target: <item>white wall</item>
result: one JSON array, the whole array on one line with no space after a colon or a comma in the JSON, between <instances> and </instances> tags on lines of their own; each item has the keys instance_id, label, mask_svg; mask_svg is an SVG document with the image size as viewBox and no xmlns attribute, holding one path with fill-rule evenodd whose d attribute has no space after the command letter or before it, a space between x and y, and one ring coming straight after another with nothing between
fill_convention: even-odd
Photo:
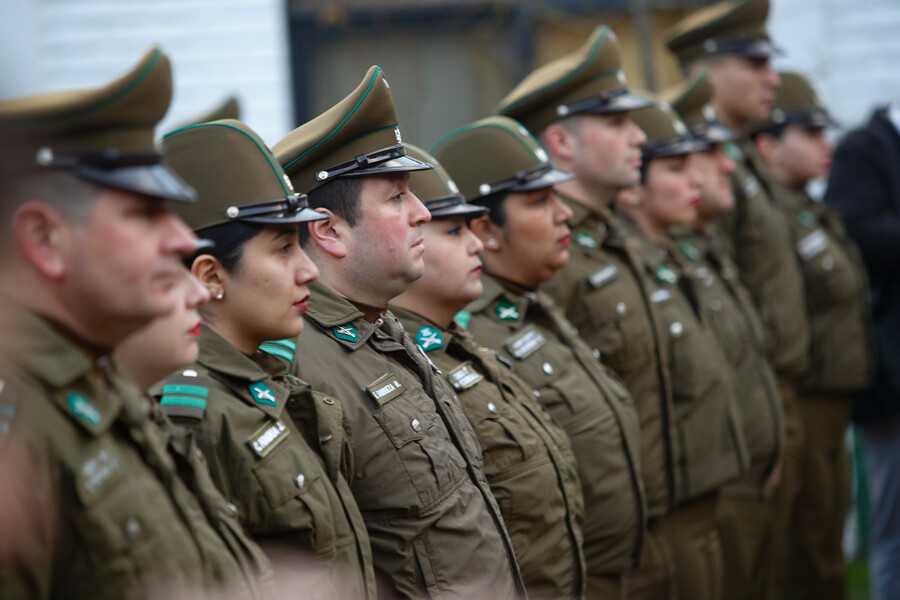
<instances>
[{"instance_id":1,"label":"white wall","mask_svg":"<svg viewBox=\"0 0 900 600\"><path fill-rule=\"evenodd\" d=\"M283 0L4 0L3 16L0 20L0 97L5 98L47 91L103 84L128 70L152 44L160 44L172 60L175 80L173 102L160 130L208 111L230 93L235 93L241 102L242 118L270 144L274 143L292 128L286 14Z\"/></svg>"}]
</instances>

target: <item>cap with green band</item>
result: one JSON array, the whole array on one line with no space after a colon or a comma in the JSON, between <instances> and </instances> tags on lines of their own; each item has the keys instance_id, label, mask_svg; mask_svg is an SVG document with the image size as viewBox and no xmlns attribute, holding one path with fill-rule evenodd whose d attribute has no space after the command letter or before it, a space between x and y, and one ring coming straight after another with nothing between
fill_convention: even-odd
<instances>
[{"instance_id":1,"label":"cap with green band","mask_svg":"<svg viewBox=\"0 0 900 600\"><path fill-rule=\"evenodd\" d=\"M709 103L714 89L709 79L709 71L705 69L698 69L692 76L678 84L660 93L660 99L668 104L676 111L690 131L694 136L711 144L722 143L737 139L735 132L725 126L719 121L715 111Z\"/></svg>"},{"instance_id":2,"label":"cap with green band","mask_svg":"<svg viewBox=\"0 0 900 600\"><path fill-rule=\"evenodd\" d=\"M651 106L632 113L631 118L646 134L647 140L641 149L643 161L648 161L658 157L679 156L706 149L709 145L704 141L694 137L679 117L666 102L658 101Z\"/></svg>"},{"instance_id":3,"label":"cap with green band","mask_svg":"<svg viewBox=\"0 0 900 600\"><path fill-rule=\"evenodd\" d=\"M735 54L755 58L768 58L778 51L770 39L766 26L769 9L769 0L733 0L713 4L689 15L670 28L666 34L666 46L683 62L717 54Z\"/></svg>"},{"instance_id":4,"label":"cap with green band","mask_svg":"<svg viewBox=\"0 0 900 600\"><path fill-rule=\"evenodd\" d=\"M821 128L837 125L825 107L823 103L808 79L798 73L788 72L779 73L781 84L777 90L772 110L768 119L753 124L750 129L752 133L774 130L789 125L797 125L809 128Z\"/></svg>"},{"instance_id":5,"label":"cap with green band","mask_svg":"<svg viewBox=\"0 0 900 600\"><path fill-rule=\"evenodd\" d=\"M434 169L410 173L409 186L411 191L423 202L433 218L439 218L459 215L469 217L473 217L485 214L488 210L484 207L467 203L453 179L437 159L420 147L404 142L404 146L408 155L431 165Z\"/></svg>"}]
</instances>

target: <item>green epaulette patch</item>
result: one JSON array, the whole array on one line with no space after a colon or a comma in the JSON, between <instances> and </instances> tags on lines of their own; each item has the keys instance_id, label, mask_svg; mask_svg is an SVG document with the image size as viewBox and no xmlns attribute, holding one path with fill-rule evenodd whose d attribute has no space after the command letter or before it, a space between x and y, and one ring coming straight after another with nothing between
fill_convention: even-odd
<instances>
[{"instance_id":1,"label":"green epaulette patch","mask_svg":"<svg viewBox=\"0 0 900 600\"><path fill-rule=\"evenodd\" d=\"M665 265L659 265L656 269L656 275L659 280L665 283L673 284L677 282L677 275L672 269Z\"/></svg>"},{"instance_id":2,"label":"green epaulette patch","mask_svg":"<svg viewBox=\"0 0 900 600\"><path fill-rule=\"evenodd\" d=\"M687 240L682 240L679 245L682 255L689 260L694 261L698 260L700 257L700 252L694 244Z\"/></svg>"},{"instance_id":3,"label":"green epaulette patch","mask_svg":"<svg viewBox=\"0 0 900 600\"><path fill-rule=\"evenodd\" d=\"M101 420L101 416L99 410L82 394L73 392L66 396L66 402L74 416L87 423L95 426L99 424Z\"/></svg>"},{"instance_id":4,"label":"green epaulette patch","mask_svg":"<svg viewBox=\"0 0 900 600\"><path fill-rule=\"evenodd\" d=\"M356 328L348 323L344 325L338 326L332 328L332 334L339 339L350 342L358 342L358 332Z\"/></svg>"},{"instance_id":5,"label":"green epaulette patch","mask_svg":"<svg viewBox=\"0 0 900 600\"><path fill-rule=\"evenodd\" d=\"M579 246L586 248L592 249L596 249L598 246L598 242L593 236L588 233L584 232L577 232L574 236L575 243Z\"/></svg>"},{"instance_id":6,"label":"green epaulette patch","mask_svg":"<svg viewBox=\"0 0 900 600\"><path fill-rule=\"evenodd\" d=\"M444 346L442 336L440 331L427 325L426 326L422 326L415 336L416 343L426 352L438 349Z\"/></svg>"},{"instance_id":7,"label":"green epaulette patch","mask_svg":"<svg viewBox=\"0 0 900 600\"><path fill-rule=\"evenodd\" d=\"M164 382L160 404L164 412L170 417L189 418L202 420L205 413L209 391L206 377L198 377L197 372L192 369L186 369L182 373L171 376Z\"/></svg>"},{"instance_id":8,"label":"green epaulette patch","mask_svg":"<svg viewBox=\"0 0 900 600\"><path fill-rule=\"evenodd\" d=\"M464 329L467 329L472 316L470 312L464 311L459 311L454 317L454 321L458 325Z\"/></svg>"},{"instance_id":9,"label":"green epaulette patch","mask_svg":"<svg viewBox=\"0 0 900 600\"><path fill-rule=\"evenodd\" d=\"M277 406L277 400L273 391L262 382L258 382L248 386L248 387L256 402L260 404L271 406Z\"/></svg>"},{"instance_id":10,"label":"green epaulette patch","mask_svg":"<svg viewBox=\"0 0 900 600\"><path fill-rule=\"evenodd\" d=\"M520 318L520 313L518 308L514 304L504 301L497 304L494 309L497 316L504 321L518 321Z\"/></svg>"},{"instance_id":11,"label":"green epaulette patch","mask_svg":"<svg viewBox=\"0 0 900 600\"><path fill-rule=\"evenodd\" d=\"M269 354L283 358L291 363L294 361L296 350L296 342L291 339L285 339L283 340L267 341L259 346L260 350Z\"/></svg>"}]
</instances>

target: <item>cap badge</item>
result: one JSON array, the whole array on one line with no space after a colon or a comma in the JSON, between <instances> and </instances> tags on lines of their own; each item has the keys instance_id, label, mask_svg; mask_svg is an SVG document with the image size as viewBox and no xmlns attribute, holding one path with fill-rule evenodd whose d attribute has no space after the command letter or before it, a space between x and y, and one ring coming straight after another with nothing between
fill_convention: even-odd
<instances>
[{"instance_id":1,"label":"cap badge","mask_svg":"<svg viewBox=\"0 0 900 600\"><path fill-rule=\"evenodd\" d=\"M713 107L706 103L701 110L703 116L706 121L712 121L716 120L717 116Z\"/></svg>"},{"instance_id":2,"label":"cap badge","mask_svg":"<svg viewBox=\"0 0 900 600\"><path fill-rule=\"evenodd\" d=\"M415 336L416 343L426 352L438 349L444 346L444 343L440 331L434 328L427 326L422 326Z\"/></svg>"},{"instance_id":3,"label":"cap badge","mask_svg":"<svg viewBox=\"0 0 900 600\"><path fill-rule=\"evenodd\" d=\"M549 158L547 154L544 149L539 147L535 149L535 154L539 160L543 163L549 162Z\"/></svg>"},{"instance_id":4,"label":"cap badge","mask_svg":"<svg viewBox=\"0 0 900 600\"><path fill-rule=\"evenodd\" d=\"M486 183L482 183L479 187L479 193L483 196L489 195L492 189L490 184Z\"/></svg>"},{"instance_id":5,"label":"cap badge","mask_svg":"<svg viewBox=\"0 0 900 600\"><path fill-rule=\"evenodd\" d=\"M397 143L402 143L401 133L400 132L399 127L398 127L394 129L394 131Z\"/></svg>"},{"instance_id":6,"label":"cap badge","mask_svg":"<svg viewBox=\"0 0 900 600\"><path fill-rule=\"evenodd\" d=\"M499 303L495 308L495 312L500 319L504 321L518 321L520 318L520 314L519 310L516 306L509 302L504 301Z\"/></svg>"}]
</instances>

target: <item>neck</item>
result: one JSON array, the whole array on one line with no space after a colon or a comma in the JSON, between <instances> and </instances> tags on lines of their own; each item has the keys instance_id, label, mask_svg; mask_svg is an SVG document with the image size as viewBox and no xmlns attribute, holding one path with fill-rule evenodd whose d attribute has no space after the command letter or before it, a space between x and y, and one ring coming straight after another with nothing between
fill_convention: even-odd
<instances>
[{"instance_id":1,"label":"neck","mask_svg":"<svg viewBox=\"0 0 900 600\"><path fill-rule=\"evenodd\" d=\"M620 204L619 207L634 223L644 236L648 238L654 245L661 245L666 242L668 234L668 228L648 218L646 214L640 209L634 209L630 206L626 204Z\"/></svg>"},{"instance_id":2,"label":"neck","mask_svg":"<svg viewBox=\"0 0 900 600\"><path fill-rule=\"evenodd\" d=\"M200 308L203 323L226 341L242 353L248 356L253 355L265 340L256 340L243 331L241 324L236 320L220 313L215 304Z\"/></svg>"},{"instance_id":3,"label":"neck","mask_svg":"<svg viewBox=\"0 0 900 600\"><path fill-rule=\"evenodd\" d=\"M589 187L577 178L572 180L556 185L554 189L564 196L580 204L597 213L602 212L612 205L618 192L617 188L611 188L599 186L593 186Z\"/></svg>"},{"instance_id":4,"label":"neck","mask_svg":"<svg viewBox=\"0 0 900 600\"><path fill-rule=\"evenodd\" d=\"M526 292L536 292L539 286L530 286L523 284L490 271L486 264L485 268L485 272L491 276L507 290L517 295L522 295Z\"/></svg>"},{"instance_id":5,"label":"neck","mask_svg":"<svg viewBox=\"0 0 900 600\"><path fill-rule=\"evenodd\" d=\"M735 115L719 103L715 103L715 97L710 103L716 113L717 117L723 125L731 129L736 132L741 136L745 135L750 122Z\"/></svg>"},{"instance_id":6,"label":"neck","mask_svg":"<svg viewBox=\"0 0 900 600\"><path fill-rule=\"evenodd\" d=\"M381 313L387 311L389 303L405 289L389 290L385 288L377 289L370 289L362 285L358 277L344 270L345 262L339 261L315 261L319 270L318 283L330 289L353 304L362 311L366 320L374 322L379 318ZM350 260L349 257L341 260Z\"/></svg>"},{"instance_id":7,"label":"neck","mask_svg":"<svg viewBox=\"0 0 900 600\"><path fill-rule=\"evenodd\" d=\"M449 303L438 298L432 298L424 297L416 293L414 284L408 291L393 300L392 304L417 314L446 330L453 321L454 316L461 310L465 308L465 304Z\"/></svg>"}]
</instances>

